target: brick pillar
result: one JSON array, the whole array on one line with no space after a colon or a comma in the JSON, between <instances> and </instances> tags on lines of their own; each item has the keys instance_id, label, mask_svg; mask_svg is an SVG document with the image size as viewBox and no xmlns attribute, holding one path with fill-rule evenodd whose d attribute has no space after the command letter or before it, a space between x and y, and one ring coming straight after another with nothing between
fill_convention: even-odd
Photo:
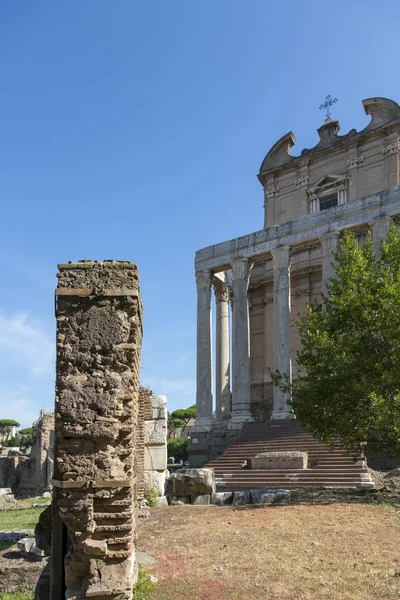
<instances>
[{"instance_id":1,"label":"brick pillar","mask_svg":"<svg viewBox=\"0 0 400 600\"><path fill-rule=\"evenodd\" d=\"M137 477L136 496L138 501L142 500L145 492L144 477L145 444L144 429L144 422L152 418L152 409L150 399L153 394L152 390L141 385L139 388L139 406L138 415L137 438L136 446L137 468Z\"/></svg>"},{"instance_id":2,"label":"brick pillar","mask_svg":"<svg viewBox=\"0 0 400 600\"><path fill-rule=\"evenodd\" d=\"M103 263L83 261L59 266L56 313L57 321L57 360L55 418L55 451L53 535L51 589L51 600L113 597L122 600L130 600L136 579L135 541L136 448L139 378L142 330L142 315L137 266L126 262L107 261Z\"/></svg>"}]
</instances>

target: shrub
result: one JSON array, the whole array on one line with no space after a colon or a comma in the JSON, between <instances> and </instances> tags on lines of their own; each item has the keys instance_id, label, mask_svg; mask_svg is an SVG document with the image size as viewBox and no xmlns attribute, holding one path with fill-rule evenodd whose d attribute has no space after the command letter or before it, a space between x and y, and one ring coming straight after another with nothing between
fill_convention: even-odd
<instances>
[{"instance_id":1,"label":"shrub","mask_svg":"<svg viewBox=\"0 0 400 600\"><path fill-rule=\"evenodd\" d=\"M139 571L138 579L135 587L133 593L133 597L132 595L133 600L150 600L153 596L155 589L155 585L150 579L149 575L144 571Z\"/></svg>"},{"instance_id":2,"label":"shrub","mask_svg":"<svg viewBox=\"0 0 400 600\"><path fill-rule=\"evenodd\" d=\"M144 496L146 500L149 507L155 507L157 503L157 499L159 496L158 490L155 488L151 488L145 492Z\"/></svg>"},{"instance_id":3,"label":"shrub","mask_svg":"<svg viewBox=\"0 0 400 600\"><path fill-rule=\"evenodd\" d=\"M172 456L176 459L180 459L184 460L184 461L188 459L188 451L187 453L188 439L190 438L183 437L172 439L167 441L168 447L168 456Z\"/></svg>"}]
</instances>

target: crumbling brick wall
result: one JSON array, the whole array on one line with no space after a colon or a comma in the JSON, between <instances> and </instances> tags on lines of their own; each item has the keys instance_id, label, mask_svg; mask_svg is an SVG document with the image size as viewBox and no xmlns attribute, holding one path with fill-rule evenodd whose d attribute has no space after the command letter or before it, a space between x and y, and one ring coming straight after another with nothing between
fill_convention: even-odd
<instances>
[{"instance_id":1,"label":"crumbling brick wall","mask_svg":"<svg viewBox=\"0 0 400 600\"><path fill-rule=\"evenodd\" d=\"M59 266L57 297L57 369L56 392L54 499L51 592L52 600L70 597L77 599L111 597L115 600L130 600L136 575L134 539L136 518L135 513L137 464L136 459L139 377L142 331L142 316L137 267L131 263L110 261L98 262L82 261Z\"/></svg>"},{"instance_id":2,"label":"crumbling brick wall","mask_svg":"<svg viewBox=\"0 0 400 600\"><path fill-rule=\"evenodd\" d=\"M152 418L152 410L150 400L152 393L151 389L141 386L140 385L139 390L138 421L137 434L137 500L140 501L144 496L145 491L144 484L144 456L145 452L144 429L144 421Z\"/></svg>"}]
</instances>

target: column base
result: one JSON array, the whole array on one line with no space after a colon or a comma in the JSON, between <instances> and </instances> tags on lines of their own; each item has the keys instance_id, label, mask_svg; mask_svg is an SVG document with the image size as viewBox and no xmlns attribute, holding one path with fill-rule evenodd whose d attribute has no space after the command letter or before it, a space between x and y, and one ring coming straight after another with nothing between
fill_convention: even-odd
<instances>
[{"instance_id":1,"label":"column base","mask_svg":"<svg viewBox=\"0 0 400 600\"><path fill-rule=\"evenodd\" d=\"M280 420L289 419L287 420L295 419L295 415L288 410L282 410L276 409L278 410L273 410L270 420Z\"/></svg>"},{"instance_id":2,"label":"column base","mask_svg":"<svg viewBox=\"0 0 400 600\"><path fill-rule=\"evenodd\" d=\"M252 417L251 413L246 413L242 414L232 415L231 420L232 423L237 423L254 422L254 418Z\"/></svg>"},{"instance_id":3,"label":"column base","mask_svg":"<svg viewBox=\"0 0 400 600\"><path fill-rule=\"evenodd\" d=\"M191 432L203 432L210 431L211 428L213 424L213 418L211 417L196 417L194 426L192 427Z\"/></svg>"},{"instance_id":4,"label":"column base","mask_svg":"<svg viewBox=\"0 0 400 600\"><path fill-rule=\"evenodd\" d=\"M230 422L230 418L215 418L213 424L214 426L227 427L229 422Z\"/></svg>"}]
</instances>

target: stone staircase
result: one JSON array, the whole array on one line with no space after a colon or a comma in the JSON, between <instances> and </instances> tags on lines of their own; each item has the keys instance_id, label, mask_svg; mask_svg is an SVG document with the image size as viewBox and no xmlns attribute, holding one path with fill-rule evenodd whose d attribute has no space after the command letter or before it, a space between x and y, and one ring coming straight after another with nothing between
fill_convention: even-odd
<instances>
[{"instance_id":1,"label":"stone staircase","mask_svg":"<svg viewBox=\"0 0 400 600\"><path fill-rule=\"evenodd\" d=\"M370 489L375 486L364 460L355 461L339 449L331 450L305 430L297 420L276 420L263 423L246 423L237 439L224 452L221 456L205 465L206 468L214 468L218 491L230 491L282 487L286 488L314 486L319 487L336 487L340 488L353 487ZM261 452L278 452L281 451L300 451L308 453L308 468L303 470L279 469L254 470L241 466L249 459Z\"/></svg>"}]
</instances>

